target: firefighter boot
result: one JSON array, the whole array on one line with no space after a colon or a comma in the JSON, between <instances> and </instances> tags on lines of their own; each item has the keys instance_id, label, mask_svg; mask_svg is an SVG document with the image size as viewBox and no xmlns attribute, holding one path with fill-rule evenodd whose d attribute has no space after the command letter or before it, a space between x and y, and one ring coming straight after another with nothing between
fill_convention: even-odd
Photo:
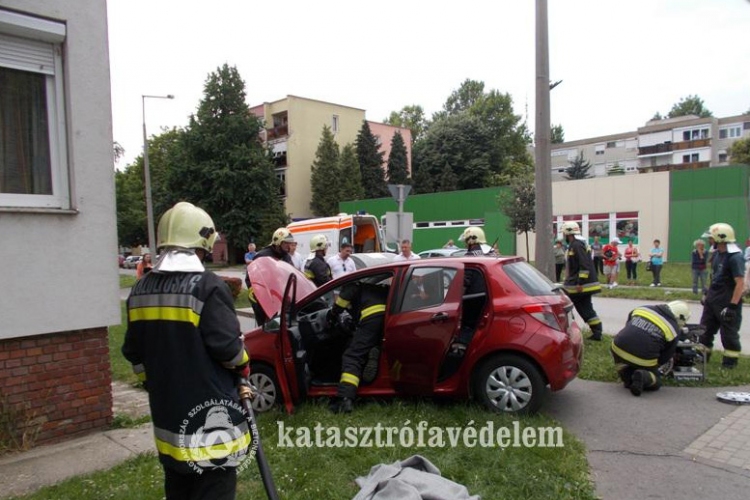
<instances>
[{"instance_id":1,"label":"firefighter boot","mask_svg":"<svg viewBox=\"0 0 750 500\"><path fill-rule=\"evenodd\" d=\"M631 394L635 396L640 396L642 392L648 376L648 373L644 370L635 370L632 377L630 388Z\"/></svg>"},{"instance_id":2,"label":"firefighter boot","mask_svg":"<svg viewBox=\"0 0 750 500\"><path fill-rule=\"evenodd\" d=\"M738 358L732 357L723 356L722 361L722 369L732 369L736 368L738 362Z\"/></svg>"},{"instance_id":3,"label":"firefighter boot","mask_svg":"<svg viewBox=\"0 0 750 500\"><path fill-rule=\"evenodd\" d=\"M353 409L353 400L349 398L345 397L336 397L329 405L329 410L333 413L337 414L342 413L351 413Z\"/></svg>"}]
</instances>

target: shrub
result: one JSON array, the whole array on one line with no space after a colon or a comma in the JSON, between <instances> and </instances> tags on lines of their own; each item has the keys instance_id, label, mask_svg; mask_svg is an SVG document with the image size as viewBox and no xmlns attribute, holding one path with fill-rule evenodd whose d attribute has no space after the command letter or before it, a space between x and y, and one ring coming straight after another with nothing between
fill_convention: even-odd
<instances>
[{"instance_id":1,"label":"shrub","mask_svg":"<svg viewBox=\"0 0 750 500\"><path fill-rule=\"evenodd\" d=\"M221 276L222 280L227 284L233 297L233 299L237 299L242 289L242 281L240 278L230 277Z\"/></svg>"}]
</instances>

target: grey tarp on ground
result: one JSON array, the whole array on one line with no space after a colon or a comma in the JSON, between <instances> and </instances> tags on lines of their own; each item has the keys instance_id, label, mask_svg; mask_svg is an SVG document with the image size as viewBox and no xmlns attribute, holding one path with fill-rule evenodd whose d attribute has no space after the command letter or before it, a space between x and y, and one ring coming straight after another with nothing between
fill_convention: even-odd
<instances>
[{"instance_id":1,"label":"grey tarp on ground","mask_svg":"<svg viewBox=\"0 0 750 500\"><path fill-rule=\"evenodd\" d=\"M367 477L358 477L356 481L361 490L352 500L482 500L479 496L470 496L467 490L464 486L442 477L438 468L425 458L419 455L415 455L402 461L391 464L380 464L373 467Z\"/></svg>"}]
</instances>

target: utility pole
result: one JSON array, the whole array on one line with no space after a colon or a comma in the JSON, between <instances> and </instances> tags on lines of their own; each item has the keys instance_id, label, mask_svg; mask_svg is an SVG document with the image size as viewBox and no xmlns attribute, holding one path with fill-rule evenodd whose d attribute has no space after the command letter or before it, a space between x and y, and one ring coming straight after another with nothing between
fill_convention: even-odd
<instances>
[{"instance_id":1,"label":"utility pole","mask_svg":"<svg viewBox=\"0 0 750 500\"><path fill-rule=\"evenodd\" d=\"M535 215L536 229L535 252L535 264L538 270L550 279L554 279L552 253L552 210L550 126L550 90L547 0L536 0L536 93L535 126L535 180L536 200Z\"/></svg>"}]
</instances>

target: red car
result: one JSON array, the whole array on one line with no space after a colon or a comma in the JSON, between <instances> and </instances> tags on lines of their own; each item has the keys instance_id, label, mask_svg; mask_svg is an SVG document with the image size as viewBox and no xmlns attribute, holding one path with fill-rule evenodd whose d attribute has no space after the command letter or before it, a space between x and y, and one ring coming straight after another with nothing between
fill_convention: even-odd
<instances>
[{"instance_id":1,"label":"red car","mask_svg":"<svg viewBox=\"0 0 750 500\"><path fill-rule=\"evenodd\" d=\"M287 264L270 259L254 260L253 287L260 304L271 319L261 327L245 334L245 343L251 358L251 383L260 391L253 403L256 411L264 411L282 402L288 411L307 397L334 396L341 371L341 356L351 337L351 328L329 323L328 314L336 295L345 284L360 281L388 288L388 300L377 374L372 380L360 382L358 397L407 395L473 397L494 412L533 413L540 408L548 385L552 391L562 390L579 372L582 360L582 338L580 329L573 317L571 300L549 280L520 257L461 257L395 262L359 270L317 288L304 275ZM449 351L461 328L475 324L475 334L459 364L450 358ZM424 294L410 293L419 281Z\"/></svg>"}]
</instances>

